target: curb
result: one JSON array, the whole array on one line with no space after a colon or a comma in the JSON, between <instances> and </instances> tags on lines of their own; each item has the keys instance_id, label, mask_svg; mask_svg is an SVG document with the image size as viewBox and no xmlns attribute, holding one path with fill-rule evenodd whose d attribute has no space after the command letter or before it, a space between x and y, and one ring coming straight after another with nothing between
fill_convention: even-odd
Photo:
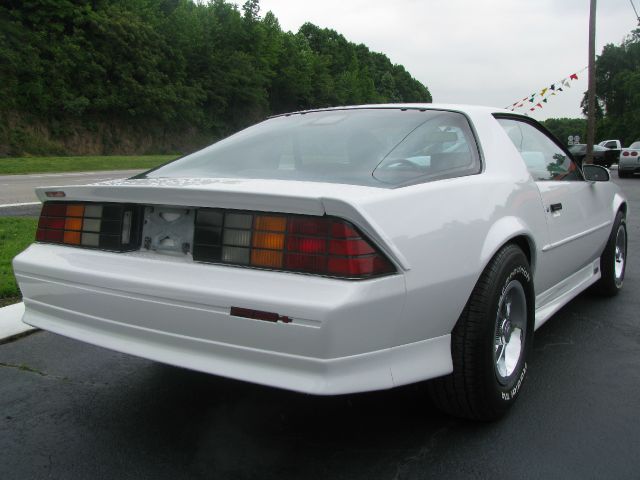
<instances>
[{"instance_id":1,"label":"curb","mask_svg":"<svg viewBox=\"0 0 640 480\"><path fill-rule=\"evenodd\" d=\"M0 308L0 342L25 333L35 329L34 328L22 322L22 318L25 308L23 302Z\"/></svg>"}]
</instances>

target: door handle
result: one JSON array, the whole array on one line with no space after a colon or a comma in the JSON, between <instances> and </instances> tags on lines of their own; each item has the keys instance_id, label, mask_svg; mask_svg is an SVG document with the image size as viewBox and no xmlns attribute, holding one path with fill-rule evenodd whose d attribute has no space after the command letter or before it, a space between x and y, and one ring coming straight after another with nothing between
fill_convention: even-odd
<instances>
[{"instance_id":1,"label":"door handle","mask_svg":"<svg viewBox=\"0 0 640 480\"><path fill-rule=\"evenodd\" d=\"M562 210L562 203L556 203L550 205L550 209L551 213Z\"/></svg>"}]
</instances>

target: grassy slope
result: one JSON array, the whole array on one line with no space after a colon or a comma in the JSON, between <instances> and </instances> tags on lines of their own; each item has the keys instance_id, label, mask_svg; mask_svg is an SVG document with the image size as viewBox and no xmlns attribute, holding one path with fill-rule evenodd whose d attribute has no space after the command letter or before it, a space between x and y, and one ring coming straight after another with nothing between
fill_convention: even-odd
<instances>
[{"instance_id":1,"label":"grassy slope","mask_svg":"<svg viewBox=\"0 0 640 480\"><path fill-rule=\"evenodd\" d=\"M0 217L0 302L6 298L19 297L20 293L15 281L11 264L12 259L34 241L37 223L37 219L31 218Z\"/></svg>"},{"instance_id":2,"label":"grassy slope","mask_svg":"<svg viewBox=\"0 0 640 480\"><path fill-rule=\"evenodd\" d=\"M90 171L110 170L143 169L151 168L176 158L178 155L147 155L145 156L96 156L74 157L28 157L0 158L0 175L13 174L42 173L52 172L56 173L63 172Z\"/></svg>"}]
</instances>

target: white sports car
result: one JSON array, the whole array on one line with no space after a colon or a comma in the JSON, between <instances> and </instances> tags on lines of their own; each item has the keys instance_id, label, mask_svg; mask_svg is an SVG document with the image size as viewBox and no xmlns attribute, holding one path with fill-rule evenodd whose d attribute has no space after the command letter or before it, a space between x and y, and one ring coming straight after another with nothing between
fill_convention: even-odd
<instances>
[{"instance_id":1,"label":"white sports car","mask_svg":"<svg viewBox=\"0 0 640 480\"><path fill-rule=\"evenodd\" d=\"M625 178L633 176L636 173L640 172L640 141L635 141L627 148L621 149L618 165L618 174L619 178Z\"/></svg>"},{"instance_id":2,"label":"white sports car","mask_svg":"<svg viewBox=\"0 0 640 480\"><path fill-rule=\"evenodd\" d=\"M534 331L587 286L610 296L621 289L625 272L627 202L605 168L589 165L578 167L562 144L532 119L493 108L426 104L406 104L324 109L276 116L203 149L130 179L90 185L37 189L43 206L35 243L14 259L14 270L24 296L25 323L86 342L173 365L276 387L316 394L339 394L390 388L429 379L434 401L448 413L483 420L499 418L518 396L525 376Z\"/></svg>"}]
</instances>

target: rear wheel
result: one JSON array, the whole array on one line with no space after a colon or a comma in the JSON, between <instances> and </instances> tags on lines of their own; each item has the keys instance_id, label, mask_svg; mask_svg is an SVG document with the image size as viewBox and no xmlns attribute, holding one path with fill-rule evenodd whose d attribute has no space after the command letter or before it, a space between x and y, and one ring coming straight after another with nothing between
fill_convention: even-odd
<instances>
[{"instance_id":1,"label":"rear wheel","mask_svg":"<svg viewBox=\"0 0 640 480\"><path fill-rule=\"evenodd\" d=\"M516 400L527 372L527 360L533 337L534 299L532 278L527 259L521 249L514 245L507 245L496 254L484 271L452 333L452 356L454 371L448 376L433 380L430 384L430 393L437 406L444 411L455 416L486 421L499 419Z\"/></svg>"},{"instance_id":2,"label":"rear wheel","mask_svg":"<svg viewBox=\"0 0 640 480\"><path fill-rule=\"evenodd\" d=\"M629 176L629 174L620 170L620 167L618 167L618 177L621 178L628 178Z\"/></svg>"},{"instance_id":3,"label":"rear wheel","mask_svg":"<svg viewBox=\"0 0 640 480\"><path fill-rule=\"evenodd\" d=\"M626 220L623 212L618 212L614 221L614 225L600 260L601 278L594 285L594 290L598 293L607 296L615 296L622 289L626 267L627 247L627 241Z\"/></svg>"}]
</instances>

